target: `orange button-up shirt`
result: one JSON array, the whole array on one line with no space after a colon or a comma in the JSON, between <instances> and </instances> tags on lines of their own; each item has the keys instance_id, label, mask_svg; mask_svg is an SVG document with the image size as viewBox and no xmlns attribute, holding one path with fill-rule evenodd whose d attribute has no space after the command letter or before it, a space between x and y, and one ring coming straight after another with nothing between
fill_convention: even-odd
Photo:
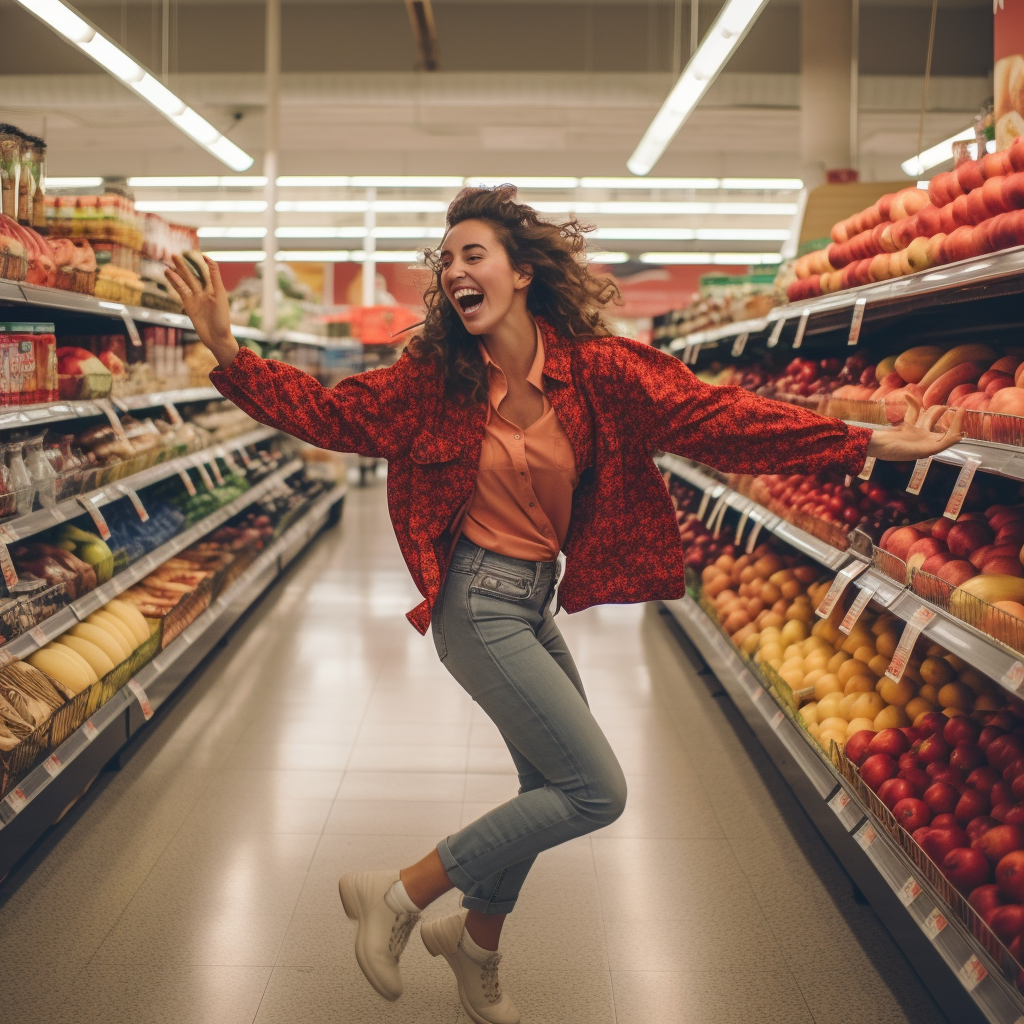
<instances>
[{"instance_id":1,"label":"orange button-up shirt","mask_svg":"<svg viewBox=\"0 0 1024 1024\"><path fill-rule=\"evenodd\" d=\"M542 373L546 354L538 328L536 354L526 379L544 395L542 416L524 430L501 415L499 408L508 391L507 379L501 368L492 360L483 344L479 345L489 376L489 399L485 431L475 491L461 525L461 533L482 548L512 557L532 561L552 561L557 559L568 530L573 491L579 480L572 447L543 389Z\"/></svg>"}]
</instances>

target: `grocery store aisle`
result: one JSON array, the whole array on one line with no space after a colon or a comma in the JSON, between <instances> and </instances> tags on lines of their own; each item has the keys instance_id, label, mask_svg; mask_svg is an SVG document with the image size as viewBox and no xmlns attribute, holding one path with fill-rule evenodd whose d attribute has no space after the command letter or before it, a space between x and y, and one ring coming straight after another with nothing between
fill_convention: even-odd
<instances>
[{"instance_id":1,"label":"grocery store aisle","mask_svg":"<svg viewBox=\"0 0 1024 1024\"><path fill-rule=\"evenodd\" d=\"M406 994L396 1005L383 1002L361 977L352 954L353 927L340 908L335 880L342 870L396 866L420 857L441 837L516 792L516 779L501 739L402 616L416 598L387 520L382 485L349 494L342 528L324 536L256 610L118 772L105 774L38 853L0 889L0 925L5 981L0 1017L15 1024L287 1024L465 1022L447 966L430 958L415 935L403 959ZM596 710L624 767L631 788L626 812L612 827L541 855L503 935L503 979L528 1024L682 1024L937 1023L943 1019L869 908L856 905L845 877L727 701L714 696L652 607L607 607L560 619ZM454 892L427 911L445 914L458 903Z\"/></svg>"}]
</instances>

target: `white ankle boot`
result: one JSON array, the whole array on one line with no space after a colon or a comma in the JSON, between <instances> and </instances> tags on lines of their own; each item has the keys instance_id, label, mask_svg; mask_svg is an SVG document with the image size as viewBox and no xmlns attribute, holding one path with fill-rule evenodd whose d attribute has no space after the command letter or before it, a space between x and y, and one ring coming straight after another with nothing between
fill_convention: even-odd
<instances>
[{"instance_id":1,"label":"white ankle boot","mask_svg":"<svg viewBox=\"0 0 1024 1024\"><path fill-rule=\"evenodd\" d=\"M462 912L423 923L420 934L428 951L432 956L443 956L455 974L460 998L464 1008L475 1024L520 1024L520 1015L511 999L502 992L497 974L501 953L494 952L483 964L471 958L461 946L466 913Z\"/></svg>"},{"instance_id":2,"label":"white ankle boot","mask_svg":"<svg viewBox=\"0 0 1024 1024\"><path fill-rule=\"evenodd\" d=\"M358 922L355 944L356 959L367 979L378 993L391 1002L401 997L403 988L398 965L401 954L420 915L407 913L395 904L388 895L390 888L399 878L399 871L349 872L339 879L339 890L345 912L349 918Z\"/></svg>"}]
</instances>

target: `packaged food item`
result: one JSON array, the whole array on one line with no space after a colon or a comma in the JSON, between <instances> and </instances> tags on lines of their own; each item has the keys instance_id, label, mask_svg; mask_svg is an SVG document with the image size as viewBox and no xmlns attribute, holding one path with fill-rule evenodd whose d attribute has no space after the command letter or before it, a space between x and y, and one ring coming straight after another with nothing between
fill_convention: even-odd
<instances>
[{"instance_id":1,"label":"packaged food item","mask_svg":"<svg viewBox=\"0 0 1024 1024\"><path fill-rule=\"evenodd\" d=\"M20 160L21 134L14 126L7 124L0 124L0 213L16 219L17 215L20 171Z\"/></svg>"},{"instance_id":2,"label":"packaged food item","mask_svg":"<svg viewBox=\"0 0 1024 1024\"><path fill-rule=\"evenodd\" d=\"M20 171L17 190L18 202L16 219L22 224L29 226L45 226L45 203L43 192L42 174L45 158L46 143L37 137L22 132L19 149ZM34 211L38 199L40 207L39 214Z\"/></svg>"}]
</instances>

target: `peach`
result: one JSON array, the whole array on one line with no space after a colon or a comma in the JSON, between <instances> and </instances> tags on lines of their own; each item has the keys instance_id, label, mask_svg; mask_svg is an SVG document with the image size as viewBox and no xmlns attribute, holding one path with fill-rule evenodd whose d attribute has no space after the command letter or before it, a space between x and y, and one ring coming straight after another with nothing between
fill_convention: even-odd
<instances>
[{"instance_id":1,"label":"peach","mask_svg":"<svg viewBox=\"0 0 1024 1024\"><path fill-rule=\"evenodd\" d=\"M931 556L924 561L920 567L921 571L934 575L937 573L940 568L948 562L953 561L955 557L947 551L941 551Z\"/></svg>"},{"instance_id":2,"label":"peach","mask_svg":"<svg viewBox=\"0 0 1024 1024\"><path fill-rule=\"evenodd\" d=\"M1024 389L1019 386L1005 387L992 396L989 411L996 413L1024 416ZM1018 370L1017 377L1018 383L1024 383L1024 375Z\"/></svg>"},{"instance_id":3,"label":"peach","mask_svg":"<svg viewBox=\"0 0 1024 1024\"><path fill-rule=\"evenodd\" d=\"M1024 571L1018 558L1011 556L998 556L987 559L981 567L982 573L993 575L1004 575L1020 577L1024 577Z\"/></svg>"}]
</instances>

